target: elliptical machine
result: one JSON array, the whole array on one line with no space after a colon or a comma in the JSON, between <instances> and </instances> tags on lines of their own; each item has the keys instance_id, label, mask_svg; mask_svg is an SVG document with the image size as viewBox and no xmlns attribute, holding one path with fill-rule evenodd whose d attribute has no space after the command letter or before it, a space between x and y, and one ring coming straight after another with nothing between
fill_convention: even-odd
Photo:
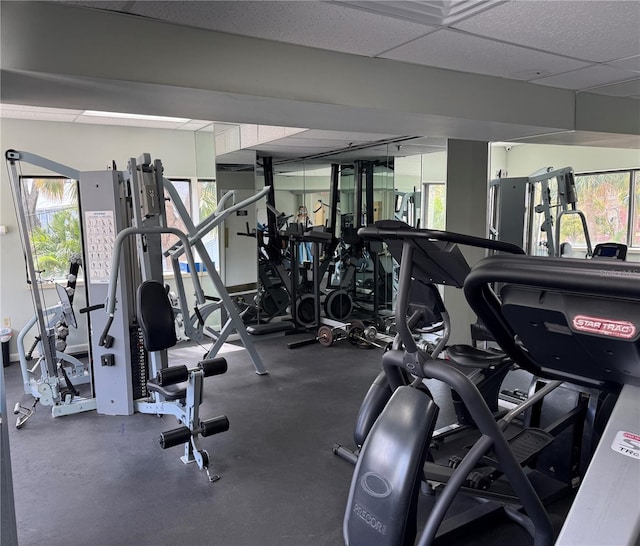
<instances>
[{"instance_id":1,"label":"elliptical machine","mask_svg":"<svg viewBox=\"0 0 640 546\"><path fill-rule=\"evenodd\" d=\"M425 240L421 242L425 257L419 267L412 270L411 277L399 290L407 291L402 310L397 307L394 321L406 326L417 349L428 354L432 359L441 358L444 354L469 376L481 393L490 410L494 413L498 411L498 398L500 386L506 375L513 367L513 361L499 350L484 350L468 345L448 345L450 330L450 318L436 284L462 288L465 279L471 269L456 244ZM393 390L383 369L373 382L362 402L354 429L355 452L342 445L335 444L333 450L335 454L353 464L357 461L358 453L375 421L391 397ZM394 240L387 235L390 231L430 234L439 237L445 232L419 232L404 222L395 220L377 221L372 228L361 229L362 238L370 237L374 234L382 234L390 252L397 262L401 262L403 249L401 239ZM449 427L449 431L461 426L473 425L473 420L456 392L452 390L451 394L458 424ZM477 247L498 250L493 241L475 237L461 236L460 242ZM392 350L402 350L407 346L403 337L397 333L391 346ZM402 385L409 385L416 380L410 373L400 370ZM519 247L498 243L502 250L517 253L523 252ZM425 343L420 337L432 337L431 343Z\"/></svg>"},{"instance_id":2,"label":"elliptical machine","mask_svg":"<svg viewBox=\"0 0 640 546\"><path fill-rule=\"evenodd\" d=\"M497 415L492 412L476 386L468 376L446 361L435 359L416 345L406 319L411 279L425 274L434 282L443 282L445 275L436 276L437 266L457 254L456 244L487 247L495 251L523 254L521 249L512 245L457 234L414 229L397 222L394 227L371 226L362 230L361 235L385 240L394 256L400 250L400 274L396 311L398 334L403 346L386 352L382 358L385 377L393 393L370 429L358 455L350 489L343 526L345 543L350 546L414 544L417 530L419 494L421 490L434 493L425 498L429 505L427 519L419 541L420 546L432 543L457 493L463 488L477 500L480 510L471 509L477 519L484 506L493 510L500 509L534 536L535 544L552 544L553 529L540 497L523 468L554 440L554 434L584 420L585 408L580 406L546 429L526 427L517 434L507 433L517 416L540 402L564 382L560 380L550 381L510 412ZM448 467L437 464L433 455L433 432L439 410L424 383L423 379L438 379L455 390L473 418L478 434L464 455ZM567 485L550 478L543 485L557 488L554 495L568 490ZM540 366L530 366L530 371L543 375ZM533 483L546 478L538 472ZM444 484L432 490L431 483ZM476 471L487 466L490 472ZM525 510L526 516L518 510L519 505ZM407 377L414 378L407 386ZM580 426L575 429L580 436Z\"/></svg>"}]
</instances>

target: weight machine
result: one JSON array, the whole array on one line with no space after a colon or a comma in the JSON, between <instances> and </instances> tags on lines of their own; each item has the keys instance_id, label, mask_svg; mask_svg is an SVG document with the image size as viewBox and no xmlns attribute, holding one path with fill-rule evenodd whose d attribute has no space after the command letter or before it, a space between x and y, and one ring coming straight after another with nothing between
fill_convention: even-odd
<instances>
[{"instance_id":1,"label":"weight machine","mask_svg":"<svg viewBox=\"0 0 640 546\"><path fill-rule=\"evenodd\" d=\"M267 372L201 239L230 215L264 197L269 188L239 203L234 203L235 191L224 194L213 214L197 225L193 223L175 188L164 176L161 160L152 161L148 153L130 160L127 171L110 170L106 171L82 172L31 153L9 150L6 154L29 279L36 279L34 259L32 255L27 222L22 203L18 163L26 162L78 181L85 266L85 280L88 307L80 312L94 311L106 307L107 312L93 312L90 317L89 340L94 398L86 400L75 396L61 396L58 380L54 330L44 319L50 311L43 308L41 295L35 284L33 292L35 318L42 340L42 384L46 386L46 398L39 392L32 392L41 402L51 404L53 416L96 409L98 413L112 415L130 415L135 411L154 414L172 414L187 430L162 443L165 448L185 442L184 463L196 461L201 469L207 470L208 458L197 446L194 439L198 434L207 435L226 430L220 423L208 427L197 415L202 395L202 376L224 373L221 365L211 367L205 363L212 360L233 330L238 333L253 362L257 374ZM163 288L163 258L170 258L179 296L179 308L171 308L171 328L175 330L174 317L180 313L184 319L186 333L193 340L213 339L214 343L205 360L194 368L174 374L168 366L167 346L157 350L147 350L148 343L140 324L140 310L135 310L136 288L146 282L156 282ZM191 248L196 250L217 293L216 297L204 295ZM189 310L179 259L184 254L189 265L195 300L193 311ZM186 233L166 225L165 189L186 229ZM208 316L221 308L229 316L220 333L205 324ZM179 241L163 252L161 239L164 234L174 234ZM63 302L55 309L70 321L68 306ZM180 382L177 387L167 390L165 386ZM135 246L130 239L135 234Z\"/></svg>"},{"instance_id":2,"label":"weight machine","mask_svg":"<svg viewBox=\"0 0 640 546\"><path fill-rule=\"evenodd\" d=\"M509 242L523 247L527 254L533 255L538 254L540 247L547 247L543 253L552 256L560 256L562 252L562 245L560 241L561 225L563 219L571 215L578 216L584 234L588 257L592 256L593 252L586 219L582 211L577 208L578 198L576 192L574 170L570 167L555 169L548 167L540 170L527 177L507 178L498 178L490 181L489 202L491 223L490 232L491 236L501 241ZM546 235L546 240L539 240L535 220L535 214L542 214L539 231ZM535 204L538 197L540 202Z\"/></svg>"}]
</instances>

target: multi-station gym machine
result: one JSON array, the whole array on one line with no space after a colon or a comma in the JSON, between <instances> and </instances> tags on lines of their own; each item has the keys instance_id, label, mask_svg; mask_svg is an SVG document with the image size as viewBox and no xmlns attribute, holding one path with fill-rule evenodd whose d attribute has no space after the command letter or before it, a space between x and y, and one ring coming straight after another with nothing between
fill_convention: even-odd
<instances>
[{"instance_id":1,"label":"multi-station gym machine","mask_svg":"<svg viewBox=\"0 0 640 546\"><path fill-rule=\"evenodd\" d=\"M562 220L571 215L579 217L584 235L587 258L593 254L586 218L577 206L578 200L573 169L569 167L557 169L548 166L526 177L500 177L491 181L489 191L489 202L491 223L490 232L493 238L521 246L527 254L536 255L562 256L563 248L560 239ZM540 221L536 223L536 214L541 215Z\"/></svg>"},{"instance_id":2,"label":"multi-station gym machine","mask_svg":"<svg viewBox=\"0 0 640 546\"><path fill-rule=\"evenodd\" d=\"M225 360L214 357L232 333L237 333L252 361L257 375L267 373L235 305L227 291L203 242L203 238L232 214L255 203L270 191L266 188L246 200L235 203L235 192L229 192L221 198L215 211L196 226L173 185L164 175L161 160L152 161L149 153L129 160L127 171L113 170L82 172L31 153L9 150L6 155L18 221L35 308L35 322L40 333L40 364L25 373L25 393L52 407L52 415L56 416L93 410L106 415L129 415L135 412L174 415L182 426L161 435L162 448L184 444L183 462L195 462L208 473L208 455L197 445L197 438L228 429L227 417L199 420L198 409L201 401L203 377L226 372ZM89 312L89 338L92 394L79 397L65 389L62 378L69 359L56 352L56 334L35 280L37 276L21 189L21 163L34 165L78 182L87 308L81 311ZM162 261L170 258L175 278L179 304L171 309L173 316L182 315L186 336L199 343L211 342L212 346L205 359L193 368L169 365L166 348L146 351L149 343L140 327L135 305L137 287L146 282L155 282L163 288L158 294L166 296ZM184 226L184 231L167 226L165 207L165 190ZM215 290L215 295L204 294L194 259L195 250ZM192 281L194 303L188 301L179 262L183 255L187 260ZM207 318L222 308L227 319L219 332L207 323ZM177 236L178 242L163 250L161 236L168 233ZM68 305L61 301L55 312L68 321L71 315Z\"/></svg>"}]
</instances>

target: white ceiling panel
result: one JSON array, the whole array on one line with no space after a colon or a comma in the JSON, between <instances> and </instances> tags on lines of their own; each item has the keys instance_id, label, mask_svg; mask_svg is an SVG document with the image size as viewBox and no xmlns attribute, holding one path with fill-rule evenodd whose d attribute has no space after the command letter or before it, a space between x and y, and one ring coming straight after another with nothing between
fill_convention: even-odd
<instances>
[{"instance_id":1,"label":"white ceiling panel","mask_svg":"<svg viewBox=\"0 0 640 546\"><path fill-rule=\"evenodd\" d=\"M640 95L640 76L638 78L628 81L616 84L599 87L597 89L598 93L610 96L627 97L631 97Z\"/></svg>"},{"instance_id":2,"label":"white ceiling panel","mask_svg":"<svg viewBox=\"0 0 640 546\"><path fill-rule=\"evenodd\" d=\"M523 143L532 143L554 145L592 146L597 147L634 149L638 150L638 161L640 161L640 135L616 135L605 133L582 131L565 131L551 135L526 137L517 139ZM615 164L610 166L615 169Z\"/></svg>"},{"instance_id":3,"label":"white ceiling panel","mask_svg":"<svg viewBox=\"0 0 640 546\"><path fill-rule=\"evenodd\" d=\"M485 39L450 30L441 30L395 49L383 55L385 58L462 71L523 80L529 80L535 77L555 74L588 66L588 63Z\"/></svg>"},{"instance_id":4,"label":"white ceiling panel","mask_svg":"<svg viewBox=\"0 0 640 546\"><path fill-rule=\"evenodd\" d=\"M636 72L640 72L640 54L632 57L611 62L607 64L620 68Z\"/></svg>"},{"instance_id":5,"label":"white ceiling panel","mask_svg":"<svg viewBox=\"0 0 640 546\"><path fill-rule=\"evenodd\" d=\"M178 129L185 122L156 121L150 120L144 120L143 124L141 120L135 119L115 118L80 115L76 117L75 122L78 123L98 125L112 125L138 127L161 129Z\"/></svg>"},{"instance_id":6,"label":"white ceiling panel","mask_svg":"<svg viewBox=\"0 0 640 546\"><path fill-rule=\"evenodd\" d=\"M331 3L349 6L361 10L385 15L408 21L419 22L427 25L438 26L449 25L501 3L505 0L462 0L452 1L432 0L412 1L390 0L376 0L374 1L336 1Z\"/></svg>"},{"instance_id":7,"label":"white ceiling panel","mask_svg":"<svg viewBox=\"0 0 640 546\"><path fill-rule=\"evenodd\" d=\"M78 116L77 114L71 114L47 112L37 112L25 110L21 110L13 109L10 104L8 107L3 105L0 112L0 117L4 118L29 120L44 121L69 122L70 123L74 122Z\"/></svg>"},{"instance_id":8,"label":"white ceiling panel","mask_svg":"<svg viewBox=\"0 0 640 546\"><path fill-rule=\"evenodd\" d=\"M577 90L585 90L593 87L600 86L614 82L621 82L629 80L635 77L634 73L605 65L597 65L570 72L554 76L538 79L533 83L556 87Z\"/></svg>"},{"instance_id":9,"label":"white ceiling panel","mask_svg":"<svg viewBox=\"0 0 640 546\"><path fill-rule=\"evenodd\" d=\"M604 62L632 56L640 53L640 3L636 0L615 0L611 1L589 0L547 0L543 1L514 1L503 4L459 23L455 27L475 34L594 62Z\"/></svg>"},{"instance_id":10,"label":"white ceiling panel","mask_svg":"<svg viewBox=\"0 0 640 546\"><path fill-rule=\"evenodd\" d=\"M187 122L180 126L176 128L180 130L191 131L208 131L213 132L213 123L210 121L194 120L190 120L192 121Z\"/></svg>"},{"instance_id":11,"label":"white ceiling panel","mask_svg":"<svg viewBox=\"0 0 640 546\"><path fill-rule=\"evenodd\" d=\"M371 56L429 32L429 28L423 25L396 20L372 13L360 12L341 6L315 1L179 1L153 2L137 1L129 12L141 15L207 29L343 52Z\"/></svg>"},{"instance_id":12,"label":"white ceiling panel","mask_svg":"<svg viewBox=\"0 0 640 546\"><path fill-rule=\"evenodd\" d=\"M640 72L640 0L440 0L250 1L109 1L85 0L64 3L123 12L190 26L362 55L374 56L448 69L522 80L551 85L550 81L559 81L558 87L582 89L570 75L567 79L542 80L565 72L570 73L596 62L636 73ZM610 79L602 80L607 69L593 72L597 77L580 76L591 86L617 83L624 79L619 73L609 71Z\"/></svg>"},{"instance_id":13,"label":"white ceiling panel","mask_svg":"<svg viewBox=\"0 0 640 546\"><path fill-rule=\"evenodd\" d=\"M348 133L345 133L343 139L339 141L335 140L302 139L296 138L282 138L276 141L272 141L266 144L271 147L286 148L286 147L305 148L310 148L308 147L316 148L320 150L328 150L335 149L337 144L339 145L344 142L345 148L348 144L344 141L349 137ZM256 147L262 146L261 144Z\"/></svg>"},{"instance_id":14,"label":"white ceiling panel","mask_svg":"<svg viewBox=\"0 0 640 546\"><path fill-rule=\"evenodd\" d=\"M133 2L129 0L112 1L106 0L99 0L87 1L65 0L64 3L67 4L81 6L88 6L102 9L106 10L117 11L126 11L130 7Z\"/></svg>"},{"instance_id":15,"label":"white ceiling panel","mask_svg":"<svg viewBox=\"0 0 640 546\"><path fill-rule=\"evenodd\" d=\"M345 136L345 132L339 131L317 130L312 129L296 135L296 138L302 138L318 140L327 140L342 141L346 140ZM354 132L349 132L348 135L349 142L358 143L390 139L395 137L398 135L370 133Z\"/></svg>"},{"instance_id":16,"label":"white ceiling panel","mask_svg":"<svg viewBox=\"0 0 640 546\"><path fill-rule=\"evenodd\" d=\"M9 104L0 104L0 112L4 114L10 111L13 112L38 112L42 114L47 114L49 113L54 114L77 115L81 114L84 110L55 108L51 107L40 107L36 108L27 105Z\"/></svg>"}]
</instances>

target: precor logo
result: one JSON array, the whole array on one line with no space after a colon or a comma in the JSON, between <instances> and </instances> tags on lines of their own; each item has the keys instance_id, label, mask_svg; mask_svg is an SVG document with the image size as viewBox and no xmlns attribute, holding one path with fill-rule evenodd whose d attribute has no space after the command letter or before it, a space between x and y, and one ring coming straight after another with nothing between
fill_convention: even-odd
<instances>
[{"instance_id":1,"label":"precor logo","mask_svg":"<svg viewBox=\"0 0 640 546\"><path fill-rule=\"evenodd\" d=\"M361 479L361 488L369 495L376 498L384 498L390 495L392 491L392 487L389 481L384 477L372 472L366 472Z\"/></svg>"}]
</instances>

